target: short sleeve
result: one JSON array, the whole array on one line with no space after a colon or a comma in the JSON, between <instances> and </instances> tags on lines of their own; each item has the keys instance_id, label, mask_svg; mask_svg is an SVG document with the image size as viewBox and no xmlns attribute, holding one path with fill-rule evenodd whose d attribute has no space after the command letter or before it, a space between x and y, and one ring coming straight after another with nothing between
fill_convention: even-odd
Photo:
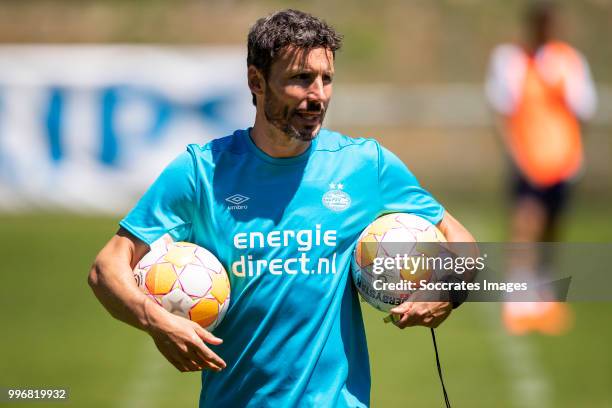
<instances>
[{"instance_id":1,"label":"short sleeve","mask_svg":"<svg viewBox=\"0 0 612 408\"><path fill-rule=\"evenodd\" d=\"M538 68L544 77L551 83L563 83L565 100L568 106L579 119L584 120L590 119L595 113L597 102L597 97L588 62L581 53L566 43L557 41L543 47L536 55L536 60Z\"/></svg>"},{"instance_id":2,"label":"short sleeve","mask_svg":"<svg viewBox=\"0 0 612 408\"><path fill-rule=\"evenodd\" d=\"M576 51L576 57L575 68L571 74L568 73L565 78L566 91L565 95L566 101L576 115L582 120L587 120L592 118L596 110L597 104L597 96L589 65L587 61L581 54Z\"/></svg>"},{"instance_id":3,"label":"short sleeve","mask_svg":"<svg viewBox=\"0 0 612 408\"><path fill-rule=\"evenodd\" d=\"M524 54L519 47L511 44L504 44L496 47L493 51L490 58L485 85L485 91L487 99L491 106L498 114L505 115L511 115L515 109L519 99L526 69L526 63Z\"/></svg>"},{"instance_id":4,"label":"short sleeve","mask_svg":"<svg viewBox=\"0 0 612 408\"><path fill-rule=\"evenodd\" d=\"M149 245L167 233L175 240L187 240L191 231L192 218L196 199L195 166L192 154L188 151L181 154L167 166L134 207L120 223L122 227Z\"/></svg>"},{"instance_id":5,"label":"short sleeve","mask_svg":"<svg viewBox=\"0 0 612 408\"><path fill-rule=\"evenodd\" d=\"M382 146L378 146L379 152L379 194L381 202L381 213L401 212L410 213L423 217L435 225L441 221L444 215L444 208L433 198L431 194L421 187L417 179L397 156Z\"/></svg>"}]
</instances>

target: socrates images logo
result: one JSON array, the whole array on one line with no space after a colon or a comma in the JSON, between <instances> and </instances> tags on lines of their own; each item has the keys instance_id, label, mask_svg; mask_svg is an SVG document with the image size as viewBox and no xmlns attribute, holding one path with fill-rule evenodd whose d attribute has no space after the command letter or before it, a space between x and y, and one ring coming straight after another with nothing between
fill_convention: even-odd
<instances>
[{"instance_id":1,"label":"socrates images logo","mask_svg":"<svg viewBox=\"0 0 612 408\"><path fill-rule=\"evenodd\" d=\"M248 208L248 206L242 204L251 199L249 197L239 194L234 194L224 199L232 205L227 206L229 210L243 210Z\"/></svg>"},{"instance_id":2,"label":"socrates images logo","mask_svg":"<svg viewBox=\"0 0 612 408\"><path fill-rule=\"evenodd\" d=\"M342 183L330 183L329 188L330 190L325 193L322 198L322 202L324 206L331 210L335 212L340 212L345 210L349 207L351 203L351 199L349 195L343 190L344 186Z\"/></svg>"}]
</instances>

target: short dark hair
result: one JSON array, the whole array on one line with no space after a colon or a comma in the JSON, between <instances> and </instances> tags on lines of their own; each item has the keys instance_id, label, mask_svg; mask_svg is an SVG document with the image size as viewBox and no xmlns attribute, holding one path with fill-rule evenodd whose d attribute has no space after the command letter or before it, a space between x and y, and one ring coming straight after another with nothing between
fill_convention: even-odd
<instances>
[{"instance_id":1,"label":"short dark hair","mask_svg":"<svg viewBox=\"0 0 612 408\"><path fill-rule=\"evenodd\" d=\"M549 23L555 16L559 7L559 2L552 0L532 0L526 7L523 13L524 20L531 26L537 26Z\"/></svg>"},{"instance_id":2,"label":"short dark hair","mask_svg":"<svg viewBox=\"0 0 612 408\"><path fill-rule=\"evenodd\" d=\"M249 31L248 40L247 66L253 65L267 78L271 66L281 50L288 46L294 46L301 49L309 50L322 47L331 51L334 56L336 51L341 48L342 36L324 21L307 13L292 9L286 9L269 15L256 21ZM255 99L253 95L253 102L255 105Z\"/></svg>"}]
</instances>

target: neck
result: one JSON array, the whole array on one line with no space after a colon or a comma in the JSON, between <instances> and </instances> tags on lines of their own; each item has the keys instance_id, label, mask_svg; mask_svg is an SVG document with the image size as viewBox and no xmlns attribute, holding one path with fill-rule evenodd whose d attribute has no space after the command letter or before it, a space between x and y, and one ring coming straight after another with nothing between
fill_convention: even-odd
<instances>
[{"instance_id":1,"label":"neck","mask_svg":"<svg viewBox=\"0 0 612 408\"><path fill-rule=\"evenodd\" d=\"M534 33L528 37L527 42L529 50L533 52L537 51L539 48L547 44L550 40L548 36L536 33Z\"/></svg>"},{"instance_id":2,"label":"neck","mask_svg":"<svg viewBox=\"0 0 612 408\"><path fill-rule=\"evenodd\" d=\"M258 112L256 115L256 119L250 135L255 145L269 156L277 158L283 158L294 157L299 155L307 150L312 142L308 141L302 141L288 136L271 124Z\"/></svg>"}]
</instances>

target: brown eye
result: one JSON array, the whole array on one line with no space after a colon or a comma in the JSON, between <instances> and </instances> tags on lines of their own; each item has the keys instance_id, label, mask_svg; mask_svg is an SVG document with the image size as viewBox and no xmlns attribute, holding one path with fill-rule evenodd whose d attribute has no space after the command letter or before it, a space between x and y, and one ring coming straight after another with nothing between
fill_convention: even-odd
<instances>
[{"instance_id":1,"label":"brown eye","mask_svg":"<svg viewBox=\"0 0 612 408\"><path fill-rule=\"evenodd\" d=\"M298 74L293 77L294 79L303 80L308 80L310 79L310 75L306 73L300 73L302 74Z\"/></svg>"}]
</instances>

